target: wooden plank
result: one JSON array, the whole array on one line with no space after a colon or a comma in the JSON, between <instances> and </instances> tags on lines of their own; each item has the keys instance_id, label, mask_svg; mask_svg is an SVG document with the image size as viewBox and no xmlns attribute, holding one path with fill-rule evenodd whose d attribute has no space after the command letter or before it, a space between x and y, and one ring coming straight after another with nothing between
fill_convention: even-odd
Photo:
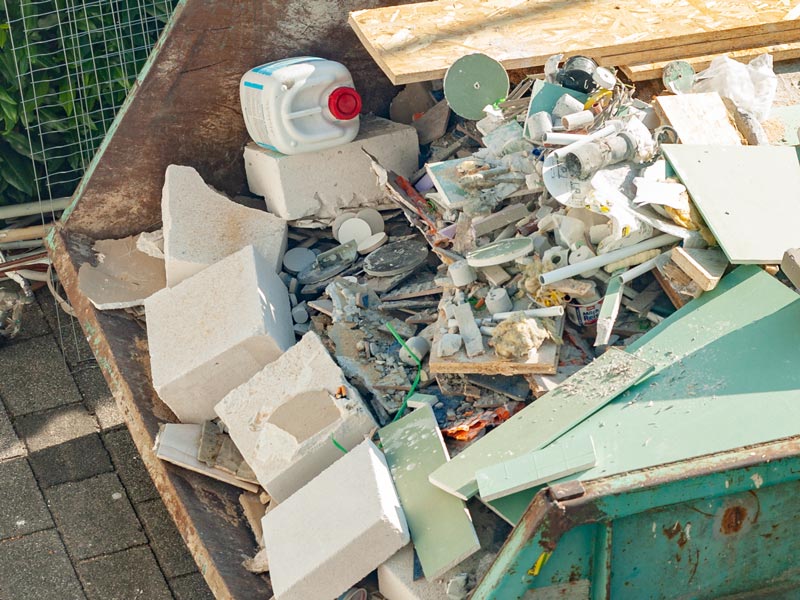
<instances>
[{"instance_id":1,"label":"wooden plank","mask_svg":"<svg viewBox=\"0 0 800 600\"><path fill-rule=\"evenodd\" d=\"M664 124L673 127L678 134L682 144L728 145L741 145L741 137L732 120L718 92L657 96L653 106Z\"/></svg>"},{"instance_id":2,"label":"wooden plank","mask_svg":"<svg viewBox=\"0 0 800 600\"><path fill-rule=\"evenodd\" d=\"M587 437L568 444L555 444L479 470L475 473L481 499L487 502L503 497L586 470L596 465L596 456L592 438Z\"/></svg>"},{"instance_id":3,"label":"wooden plank","mask_svg":"<svg viewBox=\"0 0 800 600\"><path fill-rule=\"evenodd\" d=\"M800 184L800 165L795 148L783 146L707 146L665 145L661 147L666 157L686 187L692 199L728 258L733 264L779 264L785 250L795 246L800 225ZM759 198L763 198L764 202L755 202Z\"/></svg>"},{"instance_id":4,"label":"wooden plank","mask_svg":"<svg viewBox=\"0 0 800 600\"><path fill-rule=\"evenodd\" d=\"M671 253L671 258L702 290L707 291L714 289L720 280L729 264L723 252L718 249L701 249L674 247Z\"/></svg>"},{"instance_id":5,"label":"wooden plank","mask_svg":"<svg viewBox=\"0 0 800 600\"><path fill-rule=\"evenodd\" d=\"M394 84L400 84L441 78L452 63L466 53L485 52L511 69L543 65L548 57L558 53L602 56L623 54L645 56L644 51L655 48L675 48L687 44L725 40L762 33L771 35L776 43L781 32L796 29L797 21L786 18L792 7L779 0L768 0L757 5L730 0L713 3L687 3L680 0L619 0L610 11L608 3L598 0L570 3L553 0L524 0L512 3L502 0L463 0L457 4L444 0L352 12L349 21L360 40ZM731 49L727 41L724 46L708 52Z\"/></svg>"},{"instance_id":6,"label":"wooden plank","mask_svg":"<svg viewBox=\"0 0 800 600\"><path fill-rule=\"evenodd\" d=\"M475 472L496 463L499 458L510 459L541 448L552 442L640 380L652 370L652 365L625 352L612 348L555 389L540 398L484 437L480 439L430 475L430 481L447 492L466 500L479 492Z\"/></svg>"},{"instance_id":7,"label":"wooden plank","mask_svg":"<svg viewBox=\"0 0 800 600\"><path fill-rule=\"evenodd\" d=\"M430 580L437 578L480 549L478 538L470 516L463 502L433 485L427 480L430 473L448 461L449 457L431 405L424 405L380 430L379 434L382 444L408 524L412 540L426 578Z\"/></svg>"},{"instance_id":8,"label":"wooden plank","mask_svg":"<svg viewBox=\"0 0 800 600\"><path fill-rule=\"evenodd\" d=\"M707 54L699 56L692 56L685 51L674 54L671 59L663 61L624 65L619 68L634 82L661 78L665 66L672 60L683 60L692 65L696 72L706 69L715 57L726 55L740 62L746 63L760 55L766 53L771 54L775 62L800 58L800 42L789 42L791 43L776 44L750 48L714 54Z\"/></svg>"},{"instance_id":9,"label":"wooden plank","mask_svg":"<svg viewBox=\"0 0 800 600\"><path fill-rule=\"evenodd\" d=\"M446 317L440 312L435 328L431 354L429 360L429 369L432 374L445 373L499 375L523 375L537 373L554 374L557 370L560 347L548 339L539 349L535 356L523 360L519 359L506 359L498 356L491 350L481 355L470 358L463 348L450 357L437 357L437 348L442 336L442 331L447 331ZM563 317L556 322L559 330L563 327Z\"/></svg>"}]
</instances>

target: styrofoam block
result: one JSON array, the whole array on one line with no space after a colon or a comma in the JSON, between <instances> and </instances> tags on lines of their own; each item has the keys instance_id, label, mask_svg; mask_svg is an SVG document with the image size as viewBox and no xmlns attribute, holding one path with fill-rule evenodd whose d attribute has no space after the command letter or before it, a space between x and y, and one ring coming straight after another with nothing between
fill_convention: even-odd
<instances>
[{"instance_id":1,"label":"styrofoam block","mask_svg":"<svg viewBox=\"0 0 800 600\"><path fill-rule=\"evenodd\" d=\"M171 165L167 168L162 195L162 209L167 285L172 286L248 245L253 245L274 271L280 271L287 244L287 225L284 220L274 215L237 204L208 186L194 168L184 166Z\"/></svg>"},{"instance_id":2,"label":"styrofoam block","mask_svg":"<svg viewBox=\"0 0 800 600\"><path fill-rule=\"evenodd\" d=\"M150 359L154 386L160 397L184 423L196 423L215 418L214 407L226 394L246 381L292 346L294 341L287 289L273 269L252 246L248 246L173 287L163 289L145 300Z\"/></svg>"},{"instance_id":3,"label":"styrofoam block","mask_svg":"<svg viewBox=\"0 0 800 600\"><path fill-rule=\"evenodd\" d=\"M337 597L372 571L406 544L410 540L407 524L384 456L371 441L364 441L315 478L298 492L266 514L262 521L265 546L269 561L272 586L277 600L329 600Z\"/></svg>"},{"instance_id":4,"label":"styrofoam block","mask_svg":"<svg viewBox=\"0 0 800 600\"><path fill-rule=\"evenodd\" d=\"M342 453L331 441L332 436L340 445L349 450L360 444L376 424L356 389L349 385L342 371L331 357L317 334L309 331L298 343L243 384L230 392L216 407L216 412L228 428L232 439L261 484L273 499L281 503L341 457ZM345 397L337 398L337 392L342 386L346 391Z\"/></svg>"},{"instance_id":5,"label":"styrofoam block","mask_svg":"<svg viewBox=\"0 0 800 600\"><path fill-rule=\"evenodd\" d=\"M250 192L264 197L270 212L289 220L309 218L332 219L345 208L385 204L385 189L372 169L371 161L362 150L366 150L379 161L381 165L407 178L417 171L419 148L416 130L412 127L376 117L363 117L359 134L353 142L325 150L295 155L285 155L252 143L247 146L244 153L246 171Z\"/></svg>"}]
</instances>

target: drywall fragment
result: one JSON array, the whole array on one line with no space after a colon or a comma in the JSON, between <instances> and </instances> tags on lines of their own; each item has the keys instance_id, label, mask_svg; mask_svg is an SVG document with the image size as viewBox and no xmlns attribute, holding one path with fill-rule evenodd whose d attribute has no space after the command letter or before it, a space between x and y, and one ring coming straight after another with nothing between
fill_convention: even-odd
<instances>
[{"instance_id":1,"label":"drywall fragment","mask_svg":"<svg viewBox=\"0 0 800 600\"><path fill-rule=\"evenodd\" d=\"M364 404L357 390L349 385L341 370L328 353L317 333L310 332L279 358L266 366L246 382L234 389L219 402L215 410L229 430L231 438L255 473L257 480L276 501L281 503L343 455L331 439L348 450L358 445L376 424Z\"/></svg>"},{"instance_id":2,"label":"drywall fragment","mask_svg":"<svg viewBox=\"0 0 800 600\"><path fill-rule=\"evenodd\" d=\"M137 235L117 240L99 240L92 246L97 255L97 267L85 262L79 269L79 286L83 294L87 296L94 306L101 310L119 309L142 305L147 298L165 287L166 283L164 261L150 256L137 249Z\"/></svg>"},{"instance_id":3,"label":"drywall fragment","mask_svg":"<svg viewBox=\"0 0 800 600\"><path fill-rule=\"evenodd\" d=\"M556 442L545 448L478 470L476 476L481 499L488 502L544 483L548 483L595 466L596 462L595 448L591 437L574 440L568 444Z\"/></svg>"},{"instance_id":4,"label":"drywall fragment","mask_svg":"<svg viewBox=\"0 0 800 600\"><path fill-rule=\"evenodd\" d=\"M287 226L284 220L271 214L239 205L207 186L196 170L185 166L171 165L167 168L162 195L162 210L167 283L171 288L185 279L248 245L253 245L273 271L280 271L287 242Z\"/></svg>"},{"instance_id":5,"label":"drywall fragment","mask_svg":"<svg viewBox=\"0 0 800 600\"><path fill-rule=\"evenodd\" d=\"M215 418L214 407L228 392L243 383L295 343L287 290L273 269L252 247L248 246L172 288L165 288L145 301L150 359L154 387L161 398L182 422L198 423Z\"/></svg>"},{"instance_id":6,"label":"drywall fragment","mask_svg":"<svg viewBox=\"0 0 800 600\"><path fill-rule=\"evenodd\" d=\"M453 313L458 325L460 335L464 343L467 356L471 358L483 354L485 351L482 335L475 321L470 305L466 303L454 306Z\"/></svg>"},{"instance_id":7,"label":"drywall fragment","mask_svg":"<svg viewBox=\"0 0 800 600\"><path fill-rule=\"evenodd\" d=\"M608 284L596 325L597 331L594 347L608 345L620 309L623 297L623 283L621 277L613 276Z\"/></svg>"},{"instance_id":8,"label":"drywall fragment","mask_svg":"<svg viewBox=\"0 0 800 600\"><path fill-rule=\"evenodd\" d=\"M420 408L426 406L433 406L439 402L438 396L420 393L416 393L408 399L407 404L408 408L413 409Z\"/></svg>"},{"instance_id":9,"label":"drywall fragment","mask_svg":"<svg viewBox=\"0 0 800 600\"><path fill-rule=\"evenodd\" d=\"M264 197L270 212L288 220L312 218L331 221L344 209L366 206L379 206L386 204L384 187L372 170L372 163L364 150L376 158L382 166L408 178L417 170L419 147L415 128L375 117L363 117L358 136L353 142L321 151L292 155L284 155L251 143L245 148L244 157L248 184L251 192Z\"/></svg>"},{"instance_id":10,"label":"drywall fragment","mask_svg":"<svg viewBox=\"0 0 800 600\"><path fill-rule=\"evenodd\" d=\"M408 523L410 534L425 576L430 579L440 576L478 550L480 546L469 514L463 502L428 482L428 474L448 461L449 457L431 405L425 405L382 428L379 433L385 455Z\"/></svg>"},{"instance_id":11,"label":"drywall fragment","mask_svg":"<svg viewBox=\"0 0 800 600\"><path fill-rule=\"evenodd\" d=\"M311 481L291 497L266 514L263 520L264 543L269 559L271 580L276 600L329 600L337 597L380 565L409 541L409 530L385 458L372 442L364 441Z\"/></svg>"},{"instance_id":12,"label":"drywall fragment","mask_svg":"<svg viewBox=\"0 0 800 600\"><path fill-rule=\"evenodd\" d=\"M163 229L159 229L153 232L143 232L137 237L136 246L139 251L155 258L164 259L164 240Z\"/></svg>"},{"instance_id":13,"label":"drywall fragment","mask_svg":"<svg viewBox=\"0 0 800 600\"><path fill-rule=\"evenodd\" d=\"M718 248L702 249L675 247L671 253L671 258L702 290L707 291L714 289L724 274L726 269L730 264L722 251Z\"/></svg>"},{"instance_id":14,"label":"drywall fragment","mask_svg":"<svg viewBox=\"0 0 800 600\"><path fill-rule=\"evenodd\" d=\"M191 424L176 424L168 423L161 426L155 441L154 451L157 457L165 461L230 484L241 488L250 492L257 493L259 488L256 484L242 480L227 472L207 465L197 460L197 453L200 445L201 431L201 425Z\"/></svg>"}]
</instances>

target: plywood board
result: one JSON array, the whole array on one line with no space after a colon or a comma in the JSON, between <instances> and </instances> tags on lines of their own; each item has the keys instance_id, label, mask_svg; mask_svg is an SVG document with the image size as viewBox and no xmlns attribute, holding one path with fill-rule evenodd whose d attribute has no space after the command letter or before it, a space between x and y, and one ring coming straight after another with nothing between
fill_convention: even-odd
<instances>
[{"instance_id":1,"label":"plywood board","mask_svg":"<svg viewBox=\"0 0 800 600\"><path fill-rule=\"evenodd\" d=\"M692 199L728 258L733 264L779 264L786 249L796 246L800 227L800 165L795 148L782 146L713 146L663 145L663 150L667 159L686 187Z\"/></svg>"},{"instance_id":2,"label":"plywood board","mask_svg":"<svg viewBox=\"0 0 800 600\"><path fill-rule=\"evenodd\" d=\"M704 291L710 291L717 285L729 264L722 251L716 248L708 249L701 249L676 247L671 250L671 257L673 261L682 270Z\"/></svg>"},{"instance_id":3,"label":"plywood board","mask_svg":"<svg viewBox=\"0 0 800 600\"><path fill-rule=\"evenodd\" d=\"M671 126L677 133L682 144L731 145L741 145L741 137L734 125L726 107L719 94L715 92L701 93L659 96L655 99L654 107L663 124Z\"/></svg>"},{"instance_id":4,"label":"plywood board","mask_svg":"<svg viewBox=\"0 0 800 600\"><path fill-rule=\"evenodd\" d=\"M456 456L448 463L431 474L430 481L444 490L466 500L479 492L475 475L476 471L494 464L501 460L507 460L544 447L588 417L650 372L653 368L650 364L627 353L612 348L566 381L553 391L546 394Z\"/></svg>"},{"instance_id":5,"label":"plywood board","mask_svg":"<svg viewBox=\"0 0 800 600\"><path fill-rule=\"evenodd\" d=\"M712 3L687 3L681 0L620 0L612 6L601 0L588 0L576 3L557 0L465 0L455 3L444 0L352 12L350 23L360 40L393 83L398 84L441 78L449 66L461 56L476 52L483 52L502 62L508 68L522 68L542 65L549 56L559 53L601 56L624 54L647 56L642 52L652 48L668 48L693 43L730 39L758 33L770 33L775 41L779 33L794 28L796 23L790 13L792 6L781 0L770 0L755 4L730 0ZM731 49L729 45L708 52Z\"/></svg>"},{"instance_id":6,"label":"plywood board","mask_svg":"<svg viewBox=\"0 0 800 600\"><path fill-rule=\"evenodd\" d=\"M767 53L773 56L774 61L788 60L800 57L800 42L769 45L709 55L691 56L685 53L678 52L669 60L639 64L622 65L621 70L634 82L645 81L660 78L664 68L670 61L679 59L688 62L698 72L708 67L713 59L722 55L726 55L741 62L746 63L760 55Z\"/></svg>"},{"instance_id":7,"label":"plywood board","mask_svg":"<svg viewBox=\"0 0 800 600\"><path fill-rule=\"evenodd\" d=\"M585 438L566 444L557 444L478 470L476 474L481 500L490 501L503 497L586 470L596 465L596 456L592 438Z\"/></svg>"},{"instance_id":8,"label":"plywood board","mask_svg":"<svg viewBox=\"0 0 800 600\"><path fill-rule=\"evenodd\" d=\"M384 452L408 523L412 541L416 550L425 576L430 580L437 578L480 549L478 538L470 516L463 502L431 484L428 480L430 473L447 462L449 458L431 406L426 404L380 430L379 434Z\"/></svg>"}]
</instances>

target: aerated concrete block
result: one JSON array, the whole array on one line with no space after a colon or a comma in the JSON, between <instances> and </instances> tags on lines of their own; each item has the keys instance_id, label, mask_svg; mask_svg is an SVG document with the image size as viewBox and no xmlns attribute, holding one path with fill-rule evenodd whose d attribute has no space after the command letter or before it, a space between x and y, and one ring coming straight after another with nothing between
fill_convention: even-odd
<instances>
[{"instance_id":1,"label":"aerated concrete block","mask_svg":"<svg viewBox=\"0 0 800 600\"><path fill-rule=\"evenodd\" d=\"M246 381L292 346L294 341L287 289L273 269L252 246L248 246L171 288L166 288L149 297L145 302L150 356L154 387L162 399L183 423L196 423L215 418L214 407L226 394Z\"/></svg>"},{"instance_id":2,"label":"aerated concrete block","mask_svg":"<svg viewBox=\"0 0 800 600\"><path fill-rule=\"evenodd\" d=\"M200 271L248 245L254 246L270 267L277 272L281 270L282 260L287 244L287 225L284 220L274 215L237 204L208 186L195 169L186 166L170 165L167 169L162 195L162 209L167 285L171 287Z\"/></svg>"},{"instance_id":3,"label":"aerated concrete block","mask_svg":"<svg viewBox=\"0 0 800 600\"><path fill-rule=\"evenodd\" d=\"M371 441L365 441L340 459L290 498L267 513L263 519L264 543L268 555L272 585L277 600L328 600L339 596L381 564L409 541L407 524L384 456Z\"/></svg>"},{"instance_id":4,"label":"aerated concrete block","mask_svg":"<svg viewBox=\"0 0 800 600\"><path fill-rule=\"evenodd\" d=\"M416 130L412 127L376 117L366 117L361 120L359 135L353 142L321 151L288 156L252 143L245 148L244 158L250 192L264 197L269 211L285 219L294 220L310 218L333 219L345 208L386 204L384 187L372 169L371 161L362 150L366 150L379 161L382 166L408 178L417 170L419 148Z\"/></svg>"},{"instance_id":5,"label":"aerated concrete block","mask_svg":"<svg viewBox=\"0 0 800 600\"><path fill-rule=\"evenodd\" d=\"M349 385L342 371L329 354L317 334L309 332L282 356L268 365L248 381L230 392L216 407L216 412L227 426L232 439L261 484L273 499L281 503L341 457L343 453L332 443L331 437L348 450L360 444L376 424L356 389ZM343 388L346 392L345 397L337 398L337 391Z\"/></svg>"}]
</instances>

